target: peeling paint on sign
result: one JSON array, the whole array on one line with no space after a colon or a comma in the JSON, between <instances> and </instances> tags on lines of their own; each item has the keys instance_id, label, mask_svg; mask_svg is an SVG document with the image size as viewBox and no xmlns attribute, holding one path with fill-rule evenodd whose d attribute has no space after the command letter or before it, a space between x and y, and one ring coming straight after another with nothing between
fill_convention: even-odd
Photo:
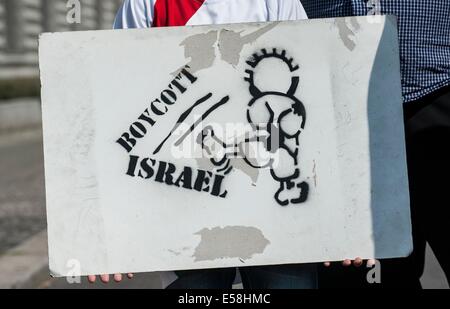
<instances>
[{"instance_id":1,"label":"peeling paint on sign","mask_svg":"<svg viewBox=\"0 0 450 309\"><path fill-rule=\"evenodd\" d=\"M241 52L244 46L254 42L260 37L268 32L277 26L279 22L274 22L247 35L242 36L242 31L236 31L225 29L219 31L213 30L206 33L198 34L190 36L183 40L180 44L180 46L184 47L185 58L190 60L187 65L190 67L192 73L211 67L215 62L217 55L216 47L218 47L222 60L233 66L238 66L241 56ZM180 69L171 74L177 75L181 69Z\"/></svg>"},{"instance_id":2,"label":"peeling paint on sign","mask_svg":"<svg viewBox=\"0 0 450 309\"><path fill-rule=\"evenodd\" d=\"M221 55L221 59L230 64L234 66L238 65L241 57L241 53L243 48L246 44L250 44L256 41L260 37L274 28L279 24L277 23L272 23L262 28L247 35L243 36L240 34L243 32L238 32L226 29L221 31L219 37L219 48Z\"/></svg>"},{"instance_id":3,"label":"peeling paint on sign","mask_svg":"<svg viewBox=\"0 0 450 309\"><path fill-rule=\"evenodd\" d=\"M195 234L200 236L201 240L194 253L195 262L206 261L213 261L219 259L234 258L238 258L242 260L246 260L250 259L257 254L262 254L270 243L269 239L266 239L261 230L253 227L233 226L223 228L217 227L210 229L204 229Z\"/></svg>"},{"instance_id":4,"label":"peeling paint on sign","mask_svg":"<svg viewBox=\"0 0 450 309\"><path fill-rule=\"evenodd\" d=\"M355 35L360 29L360 25L357 19L355 18L339 18L335 20L335 25L338 27L339 35L341 39L344 44L350 51L354 50L356 46ZM350 25L347 23L350 22Z\"/></svg>"}]
</instances>

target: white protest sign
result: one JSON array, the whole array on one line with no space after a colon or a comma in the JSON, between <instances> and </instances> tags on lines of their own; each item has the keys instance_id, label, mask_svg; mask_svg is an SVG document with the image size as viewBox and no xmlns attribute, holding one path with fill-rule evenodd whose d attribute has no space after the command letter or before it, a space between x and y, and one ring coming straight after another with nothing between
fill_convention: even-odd
<instances>
[{"instance_id":1,"label":"white protest sign","mask_svg":"<svg viewBox=\"0 0 450 309\"><path fill-rule=\"evenodd\" d=\"M53 276L69 275L68 261L79 261L81 274L138 272L332 261L351 257L386 258L407 256L412 249L396 22L392 17L382 18L377 24L365 17L343 19L131 30L43 34L40 39L40 59L42 90L50 265Z\"/></svg>"}]
</instances>

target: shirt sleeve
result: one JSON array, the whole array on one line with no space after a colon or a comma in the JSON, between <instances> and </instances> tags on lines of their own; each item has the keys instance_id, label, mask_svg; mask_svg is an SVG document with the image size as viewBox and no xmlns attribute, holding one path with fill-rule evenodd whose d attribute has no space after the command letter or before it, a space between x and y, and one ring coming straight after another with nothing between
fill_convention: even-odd
<instances>
[{"instance_id":1,"label":"shirt sleeve","mask_svg":"<svg viewBox=\"0 0 450 309\"><path fill-rule=\"evenodd\" d=\"M300 0L278 0L278 20L282 21L285 20L297 20L308 19L308 17ZM321 0L315 0L318 1L323 1Z\"/></svg>"},{"instance_id":2,"label":"shirt sleeve","mask_svg":"<svg viewBox=\"0 0 450 309\"><path fill-rule=\"evenodd\" d=\"M145 0L125 0L118 12L115 19L113 27L115 29L147 28L151 27L153 18L153 4L155 0L151 1Z\"/></svg>"}]
</instances>

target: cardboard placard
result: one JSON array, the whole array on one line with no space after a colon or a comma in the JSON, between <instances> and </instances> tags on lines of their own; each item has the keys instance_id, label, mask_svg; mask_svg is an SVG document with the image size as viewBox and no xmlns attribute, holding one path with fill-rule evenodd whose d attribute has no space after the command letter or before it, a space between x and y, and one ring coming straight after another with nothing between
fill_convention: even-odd
<instances>
[{"instance_id":1,"label":"cardboard placard","mask_svg":"<svg viewBox=\"0 0 450 309\"><path fill-rule=\"evenodd\" d=\"M375 21L366 17L292 22L261 23L131 30L43 34L40 39L40 46L50 267L54 276L66 276L76 263L82 274L156 271L332 261L358 256L365 258L405 257L412 249L396 22L392 17L380 17Z\"/></svg>"}]
</instances>

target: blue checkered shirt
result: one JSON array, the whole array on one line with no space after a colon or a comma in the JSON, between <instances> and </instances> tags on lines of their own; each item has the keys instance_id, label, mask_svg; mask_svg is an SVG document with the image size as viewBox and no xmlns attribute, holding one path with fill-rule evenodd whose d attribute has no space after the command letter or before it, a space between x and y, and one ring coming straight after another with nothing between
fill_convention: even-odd
<instances>
[{"instance_id":1,"label":"blue checkered shirt","mask_svg":"<svg viewBox=\"0 0 450 309\"><path fill-rule=\"evenodd\" d=\"M450 0L301 0L309 18L322 18L344 16L354 16L367 15L377 11L382 14L397 15L399 22L400 50L403 92L404 101L408 102L416 100L441 88L450 85Z\"/></svg>"}]
</instances>

